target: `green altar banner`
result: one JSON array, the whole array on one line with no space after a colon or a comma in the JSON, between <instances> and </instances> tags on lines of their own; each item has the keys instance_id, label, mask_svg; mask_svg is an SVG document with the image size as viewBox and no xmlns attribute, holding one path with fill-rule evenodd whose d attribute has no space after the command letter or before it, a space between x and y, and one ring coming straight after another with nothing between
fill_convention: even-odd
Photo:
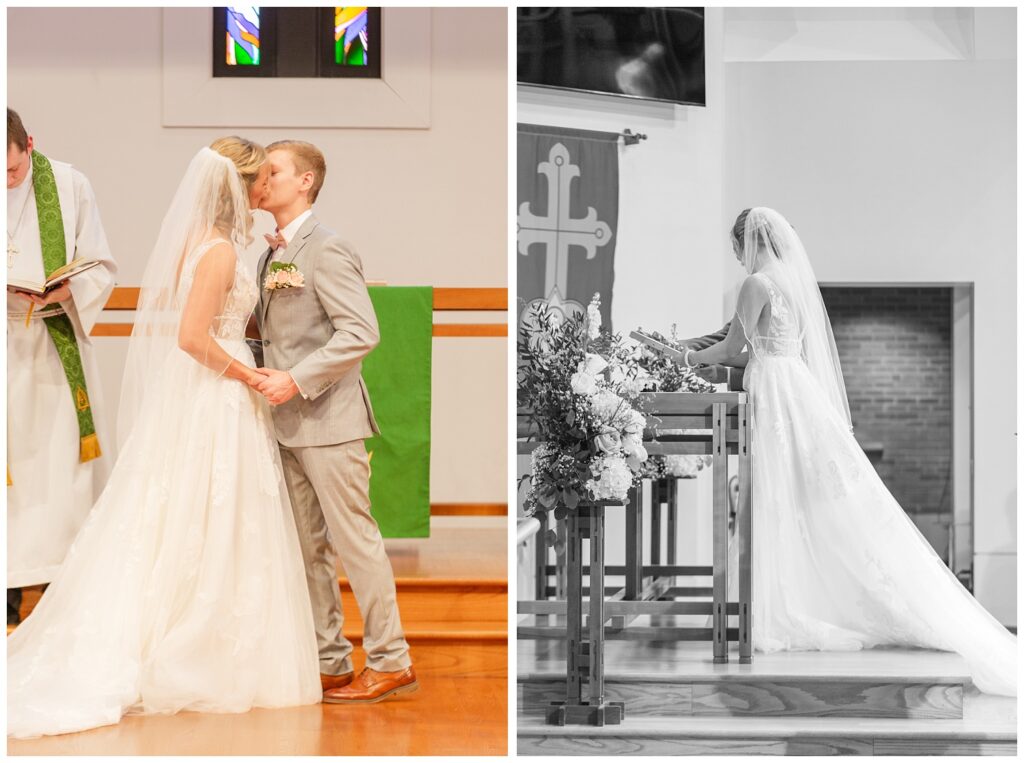
<instances>
[{"instance_id":1,"label":"green altar banner","mask_svg":"<svg viewBox=\"0 0 1024 763\"><path fill-rule=\"evenodd\" d=\"M385 537L429 537L430 495L431 387L433 288L429 287L370 287L369 292L379 324L380 343L363 362L362 374L367 385L381 434L366 441L371 467L370 495L373 515Z\"/></svg>"}]
</instances>

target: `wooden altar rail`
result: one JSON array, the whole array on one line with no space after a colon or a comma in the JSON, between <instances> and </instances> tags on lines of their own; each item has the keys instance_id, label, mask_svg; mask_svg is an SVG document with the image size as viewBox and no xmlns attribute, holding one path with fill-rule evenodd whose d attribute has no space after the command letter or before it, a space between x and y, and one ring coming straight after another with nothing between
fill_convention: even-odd
<instances>
[{"instance_id":1,"label":"wooden altar rail","mask_svg":"<svg viewBox=\"0 0 1024 763\"><path fill-rule=\"evenodd\" d=\"M433 293L434 311L507 311L508 293L506 288L458 288L434 288ZM506 503L431 503L430 516L507 516L508 508ZM433 324L433 335L446 337L457 336L482 336L507 337L507 324ZM137 307L140 291L140 287L115 287L104 308L111 311L135 311ZM133 323L96 323L91 333L92 336L107 337L130 337Z\"/></svg>"},{"instance_id":2,"label":"wooden altar rail","mask_svg":"<svg viewBox=\"0 0 1024 763\"><path fill-rule=\"evenodd\" d=\"M605 699L603 653L605 640L711 640L715 663L728 662L728 641L738 641L740 662L751 662L751 554L750 531L751 494L750 410L745 393L650 393L643 395L642 408L649 411L644 439L649 454L711 454L713 488L712 567L675 565L674 547L669 545L669 565L660 565L660 509L662 499L675 500L669 483L653 490L652 535L658 541L658 556L652 551L651 564L642 564L642 503L635 488L626 502L626 566L609 568L604 565L605 515L609 502L583 505L567 514L565 525L565 601L549 601L547 552L539 542L550 519L546 513L538 517L542 527L538 537L536 601L517 601L517 613L542 617L565 616L565 625L521 625L516 629L519 638L565 638L567 643L567 693L565 701L554 704L546 714L549 724L588 723L600 725L622 722L625 706ZM737 520L737 542L739 546L739 602L728 602L728 455L739 455L740 509ZM712 628L630 625L639 615L710 615ZM528 411L520 410L516 430L520 438L536 436ZM712 586L675 586L675 576L712 576ZM626 574L626 587L605 587L605 574ZM518 453L530 453L538 442L518 442ZM706 599L710 593L710 601L659 601L673 596ZM590 565L584 565L582 545L589 538ZM739 628L728 627L728 616L737 614ZM670 514L668 532L677 530ZM583 577L590 577L590 589L583 585Z\"/></svg>"},{"instance_id":3,"label":"wooden altar rail","mask_svg":"<svg viewBox=\"0 0 1024 763\"><path fill-rule=\"evenodd\" d=\"M433 290L434 299L433 310L440 312L461 312L470 311L493 312L508 312L508 288L494 287L471 288L467 287L438 287ZM507 323L434 323L433 337L508 337ZM107 302L104 309L112 311L133 311L137 309L140 287L116 287ZM126 337L131 335L133 323L96 323L90 335L100 337Z\"/></svg>"}]
</instances>

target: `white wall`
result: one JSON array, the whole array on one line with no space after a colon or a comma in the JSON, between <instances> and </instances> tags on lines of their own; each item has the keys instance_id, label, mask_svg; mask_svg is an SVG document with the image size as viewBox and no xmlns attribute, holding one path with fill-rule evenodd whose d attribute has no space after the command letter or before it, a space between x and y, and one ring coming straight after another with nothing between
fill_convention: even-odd
<instances>
[{"instance_id":1,"label":"white wall","mask_svg":"<svg viewBox=\"0 0 1024 763\"><path fill-rule=\"evenodd\" d=\"M723 107L721 49L721 9L707 10L707 108L694 107L526 87L518 87L518 122L615 132L627 129L648 135L647 140L631 147L619 146L620 177L618 235L615 251L615 281L612 319L615 330L627 332L638 325L667 332L672 323L677 323L681 334L705 333L720 328L720 277L705 272L708 263L717 261L729 244L721 226L721 151Z\"/></svg>"},{"instance_id":2,"label":"white wall","mask_svg":"<svg viewBox=\"0 0 1024 763\"><path fill-rule=\"evenodd\" d=\"M186 164L197 149L222 134L236 132L264 143L287 136L309 140L324 149L329 176L315 210L322 220L354 243L363 257L367 277L394 285L507 286L507 30L506 9L433 9L431 30L431 123L429 129L256 129L164 128L161 123L161 9L155 8L8 9L8 104L20 113L42 151L80 167L92 181L123 285L137 285L164 210ZM433 502L503 502L506 498L506 341L499 339L435 339L432 492ZM116 408L125 341L99 338L106 406ZM480 322L504 321L501 313L473 315ZM267 102L266 109L287 109L288 103ZM267 217L260 230L273 228Z\"/></svg>"},{"instance_id":3,"label":"white wall","mask_svg":"<svg viewBox=\"0 0 1024 763\"><path fill-rule=\"evenodd\" d=\"M975 56L963 61L902 61L731 63L726 65L725 168L725 208L730 215L754 204L778 208L798 228L821 282L974 282L975 591L979 599L1004 623L1016 623L1016 407L1013 384L1017 341L1014 323L1016 256L1016 64L1011 43L1016 23L1014 9L976 9ZM728 279L743 275L730 266Z\"/></svg>"},{"instance_id":4,"label":"white wall","mask_svg":"<svg viewBox=\"0 0 1024 763\"><path fill-rule=\"evenodd\" d=\"M647 140L629 147L619 144L619 209L612 322L614 330L625 333L640 326L667 333L675 323L681 336L704 334L721 328L723 278L718 263L729 249L721 208L723 110L722 9L708 9L706 19L707 72L707 107L692 107L524 87L518 87L518 122L614 132L627 129L648 135ZM624 545L616 540L624 536L624 512L613 509L608 511L608 564L624 564ZM518 457L518 470L521 475L529 471L529 457Z\"/></svg>"}]
</instances>

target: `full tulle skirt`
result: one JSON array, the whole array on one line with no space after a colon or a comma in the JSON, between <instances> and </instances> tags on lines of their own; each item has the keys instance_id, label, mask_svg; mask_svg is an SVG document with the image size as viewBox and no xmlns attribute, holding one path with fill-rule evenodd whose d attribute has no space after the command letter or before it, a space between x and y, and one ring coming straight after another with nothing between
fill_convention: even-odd
<instances>
[{"instance_id":1,"label":"full tulle skirt","mask_svg":"<svg viewBox=\"0 0 1024 763\"><path fill-rule=\"evenodd\" d=\"M241 382L221 377L178 351L153 373L154 387L104 489L55 578L32 614L8 638L8 735L18 737L65 733L115 723L125 714L191 711L237 713L253 708L313 704L321 699L316 638L301 553L265 402ZM242 340L221 342L239 360L251 366L253 357Z\"/></svg>"},{"instance_id":2,"label":"full tulle skirt","mask_svg":"<svg viewBox=\"0 0 1024 763\"><path fill-rule=\"evenodd\" d=\"M766 356L752 359L746 383L753 407L752 640L755 650L856 650L886 645L910 646L957 652L967 661L974 683L984 692L1016 696L1016 639L957 580L883 484L844 421L827 400L799 357Z\"/></svg>"}]
</instances>

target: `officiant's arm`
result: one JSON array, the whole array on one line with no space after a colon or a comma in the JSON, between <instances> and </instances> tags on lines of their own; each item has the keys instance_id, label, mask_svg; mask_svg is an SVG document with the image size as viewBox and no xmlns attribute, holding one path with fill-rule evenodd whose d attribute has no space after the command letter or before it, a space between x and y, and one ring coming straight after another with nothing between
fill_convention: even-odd
<instances>
[{"instance_id":1,"label":"officiant's arm","mask_svg":"<svg viewBox=\"0 0 1024 763\"><path fill-rule=\"evenodd\" d=\"M88 337L99 317L114 287L118 267L111 254L94 195L88 180L81 172L73 170L76 208L74 258L101 260L102 265L81 273L70 279L71 306L65 303L65 309L71 307L76 314L84 335Z\"/></svg>"},{"instance_id":2,"label":"officiant's arm","mask_svg":"<svg viewBox=\"0 0 1024 763\"><path fill-rule=\"evenodd\" d=\"M289 371L304 397L314 401L347 372L358 365L379 343L379 327L365 282L361 260L354 250L339 240L330 240L319 256L313 281L316 293L334 328L334 332L326 344L303 359Z\"/></svg>"},{"instance_id":3,"label":"officiant's arm","mask_svg":"<svg viewBox=\"0 0 1024 763\"><path fill-rule=\"evenodd\" d=\"M695 337L685 340L680 343L684 347L695 350L702 350L710 347L726 339L730 328L731 324L727 323L724 327L717 332L700 337Z\"/></svg>"}]
</instances>

